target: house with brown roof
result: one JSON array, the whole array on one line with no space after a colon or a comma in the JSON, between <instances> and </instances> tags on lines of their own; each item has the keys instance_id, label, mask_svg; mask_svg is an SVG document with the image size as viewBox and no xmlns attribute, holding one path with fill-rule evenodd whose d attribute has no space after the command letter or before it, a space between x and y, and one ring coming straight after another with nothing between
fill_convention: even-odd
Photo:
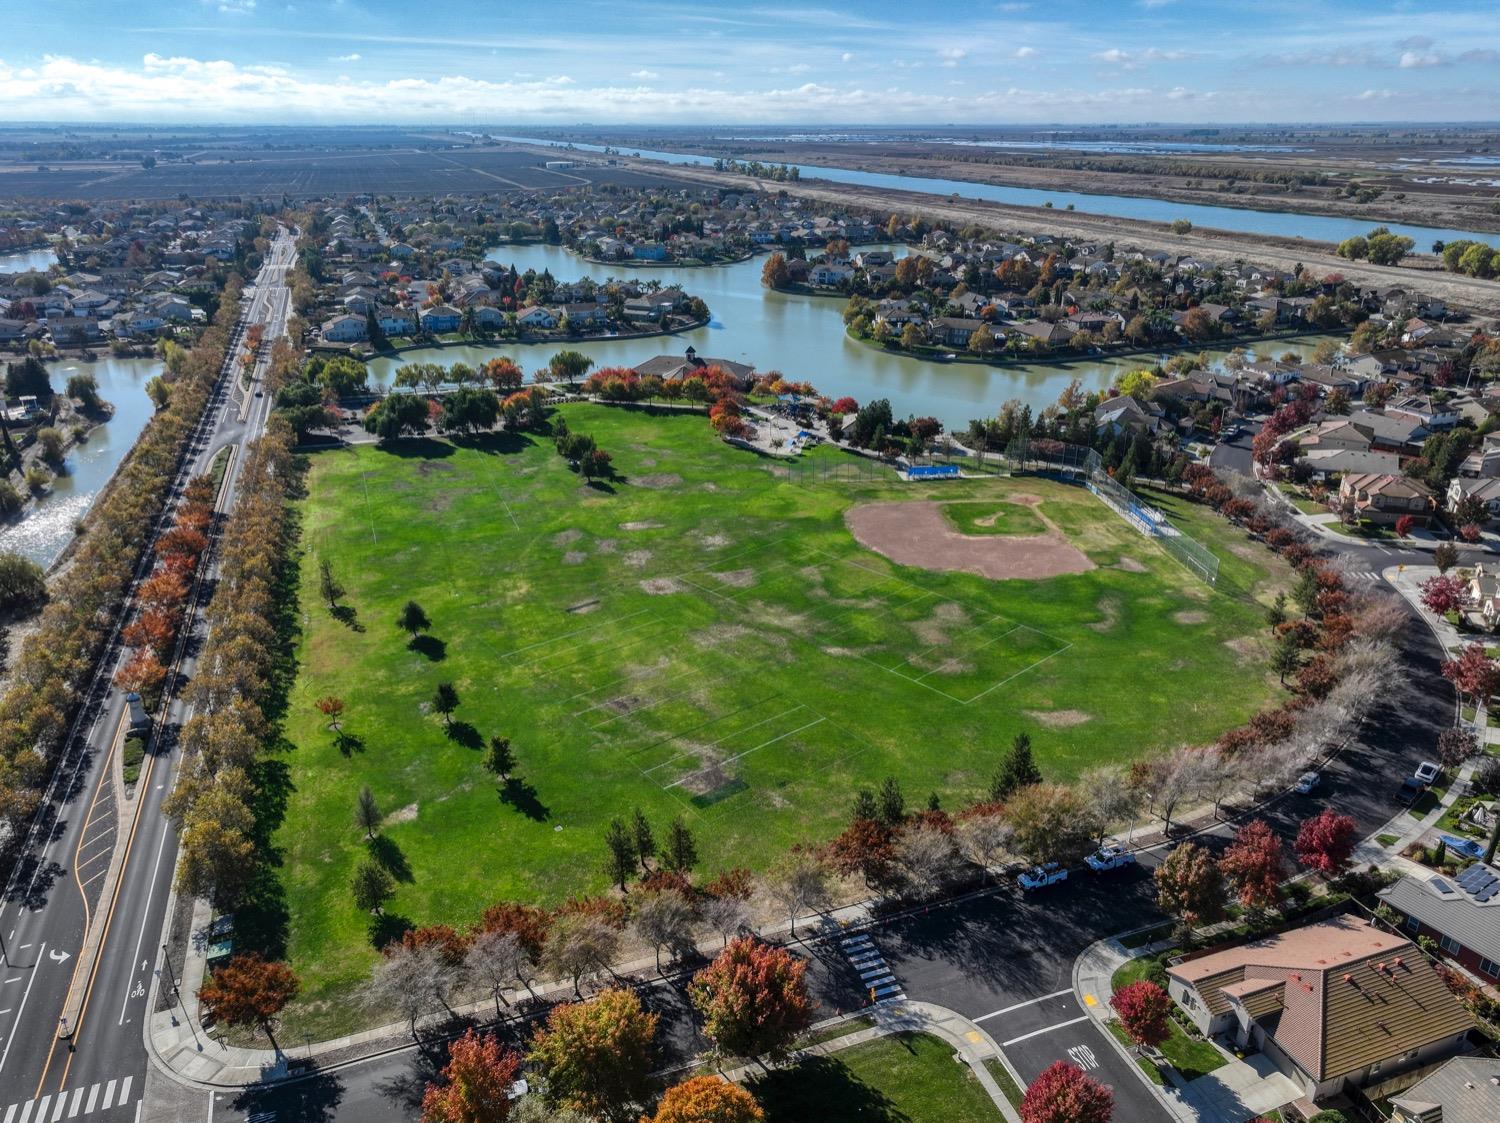
<instances>
[{"instance_id":1,"label":"house with brown roof","mask_svg":"<svg viewBox=\"0 0 1500 1123\"><path fill-rule=\"evenodd\" d=\"M1340 483L1339 493L1341 501L1352 503L1357 515L1379 525L1391 525L1403 516L1410 515L1419 526L1425 526L1435 506L1435 496L1431 489L1419 481L1400 475L1388 473L1352 473L1344 476Z\"/></svg>"},{"instance_id":2,"label":"house with brown roof","mask_svg":"<svg viewBox=\"0 0 1500 1123\"><path fill-rule=\"evenodd\" d=\"M1335 1095L1346 1087L1386 1080L1397 1072L1430 1064L1461 1049L1473 1020L1414 945L1357 917L1345 915L1195 958L1178 960L1167 968L1170 993L1206 1035L1230 1035L1238 1048L1260 1049L1313 1100Z\"/></svg>"}]
</instances>

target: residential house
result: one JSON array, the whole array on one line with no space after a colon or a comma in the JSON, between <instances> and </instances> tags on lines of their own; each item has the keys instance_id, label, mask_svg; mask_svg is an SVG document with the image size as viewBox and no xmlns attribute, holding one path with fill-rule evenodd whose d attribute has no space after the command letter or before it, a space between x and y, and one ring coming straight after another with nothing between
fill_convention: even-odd
<instances>
[{"instance_id":1,"label":"residential house","mask_svg":"<svg viewBox=\"0 0 1500 1123\"><path fill-rule=\"evenodd\" d=\"M606 326L608 322L608 315L606 306L594 301L579 301L561 304L561 314L566 316L570 324L576 327L595 328Z\"/></svg>"},{"instance_id":2,"label":"residential house","mask_svg":"<svg viewBox=\"0 0 1500 1123\"><path fill-rule=\"evenodd\" d=\"M629 247L629 254L632 259L647 261L665 261L668 257L667 247L660 242L647 242L643 243L637 243Z\"/></svg>"},{"instance_id":3,"label":"residential house","mask_svg":"<svg viewBox=\"0 0 1500 1123\"><path fill-rule=\"evenodd\" d=\"M1457 876L1407 874L1377 894L1385 904L1400 914L1402 933L1413 941L1425 936L1438 944L1444 954L1490 985L1500 983L1500 869L1479 861L1470 865Z\"/></svg>"},{"instance_id":4,"label":"residential house","mask_svg":"<svg viewBox=\"0 0 1500 1123\"><path fill-rule=\"evenodd\" d=\"M1465 610L1471 620L1476 619L1487 630L1493 632L1500 623L1500 578L1485 569L1481 562L1473 567L1466 589L1467 604Z\"/></svg>"},{"instance_id":5,"label":"residential house","mask_svg":"<svg viewBox=\"0 0 1500 1123\"><path fill-rule=\"evenodd\" d=\"M417 330L418 322L416 314L409 309L400 307L384 306L376 310L376 319L381 331L388 336L401 336L413 334Z\"/></svg>"},{"instance_id":6,"label":"residential house","mask_svg":"<svg viewBox=\"0 0 1500 1123\"><path fill-rule=\"evenodd\" d=\"M960 348L966 348L973 333L986 326L982 320L953 317L939 317L933 319L928 326L931 337L936 341L945 345Z\"/></svg>"},{"instance_id":7,"label":"residential house","mask_svg":"<svg viewBox=\"0 0 1500 1123\"><path fill-rule=\"evenodd\" d=\"M367 317L346 313L334 317L324 322L320 330L321 339L330 342L354 342L366 340L368 334Z\"/></svg>"},{"instance_id":8,"label":"residential house","mask_svg":"<svg viewBox=\"0 0 1500 1123\"><path fill-rule=\"evenodd\" d=\"M481 330L490 331L498 330L506 325L504 313L494 306L485 304L477 304L472 307L472 313L475 326Z\"/></svg>"},{"instance_id":9,"label":"residential house","mask_svg":"<svg viewBox=\"0 0 1500 1123\"><path fill-rule=\"evenodd\" d=\"M1400 458L1392 453L1334 447L1303 448L1298 462L1309 474L1311 479L1327 482L1342 475L1377 474L1397 474L1400 470Z\"/></svg>"},{"instance_id":10,"label":"residential house","mask_svg":"<svg viewBox=\"0 0 1500 1123\"><path fill-rule=\"evenodd\" d=\"M624 319L634 322L656 322L669 315L676 307L678 302L670 293L668 289L661 292L646 294L628 299L623 303Z\"/></svg>"},{"instance_id":11,"label":"residential house","mask_svg":"<svg viewBox=\"0 0 1500 1123\"><path fill-rule=\"evenodd\" d=\"M1446 495L1446 503L1448 510L1455 511L1460 503L1467 498L1475 497L1483 501L1486 505L1488 521L1492 522L1500 517L1500 478L1469 478L1457 476L1450 483Z\"/></svg>"},{"instance_id":12,"label":"residential house","mask_svg":"<svg viewBox=\"0 0 1500 1123\"><path fill-rule=\"evenodd\" d=\"M554 328L558 325L559 317L553 309L538 305L525 306L517 312L517 323L520 327L533 330Z\"/></svg>"},{"instance_id":13,"label":"residential house","mask_svg":"<svg viewBox=\"0 0 1500 1123\"><path fill-rule=\"evenodd\" d=\"M1426 525L1435 506L1435 497L1431 489L1419 481L1389 473L1355 473L1341 479L1339 493L1341 501L1352 503L1357 515L1379 525L1391 525L1404 516L1410 515L1420 527Z\"/></svg>"},{"instance_id":14,"label":"residential house","mask_svg":"<svg viewBox=\"0 0 1500 1123\"><path fill-rule=\"evenodd\" d=\"M1454 1057L1409 1087L1388 1098L1391 1123L1493 1123L1500 1118L1500 1061L1492 1056Z\"/></svg>"},{"instance_id":15,"label":"residential house","mask_svg":"<svg viewBox=\"0 0 1500 1123\"><path fill-rule=\"evenodd\" d=\"M135 311L117 314L111 321L112 329L117 336L131 337L151 334L165 327L165 321L153 311L146 309L140 309Z\"/></svg>"},{"instance_id":16,"label":"residential house","mask_svg":"<svg viewBox=\"0 0 1500 1123\"><path fill-rule=\"evenodd\" d=\"M826 287L836 287L852 279L855 273L854 268L846 262L821 259L810 266L808 274L808 283L815 286Z\"/></svg>"},{"instance_id":17,"label":"residential house","mask_svg":"<svg viewBox=\"0 0 1500 1123\"><path fill-rule=\"evenodd\" d=\"M633 368L636 374L642 376L653 375L665 379L678 379L688 377L696 371L709 367L718 367L743 383L754 374L754 366L725 359L699 357L694 347L689 346L682 357L664 354L652 357Z\"/></svg>"},{"instance_id":18,"label":"residential house","mask_svg":"<svg viewBox=\"0 0 1500 1123\"><path fill-rule=\"evenodd\" d=\"M1016 325L1011 330L1028 339L1036 340L1048 346L1059 346L1069 341L1073 334L1069 326L1062 321L1054 322L1037 320Z\"/></svg>"},{"instance_id":19,"label":"residential house","mask_svg":"<svg viewBox=\"0 0 1500 1123\"><path fill-rule=\"evenodd\" d=\"M1162 409L1151 402L1143 403L1128 395L1120 395L1102 402L1095 408L1094 415L1096 430L1117 433L1123 431L1134 433L1144 431L1155 432L1162 425Z\"/></svg>"},{"instance_id":20,"label":"residential house","mask_svg":"<svg viewBox=\"0 0 1500 1123\"><path fill-rule=\"evenodd\" d=\"M1350 415L1349 422L1368 436L1370 440L1370 447L1380 451L1389 451L1408 456L1418 454L1430 431L1422 422L1410 415L1394 415L1372 410L1359 410Z\"/></svg>"},{"instance_id":21,"label":"residential house","mask_svg":"<svg viewBox=\"0 0 1500 1123\"><path fill-rule=\"evenodd\" d=\"M1450 401L1440 403L1429 395L1411 395L1396 399L1387 404L1384 411L1387 416L1397 416L1411 418L1419 422L1430 432L1450 429L1457 424L1460 415L1458 406Z\"/></svg>"},{"instance_id":22,"label":"residential house","mask_svg":"<svg viewBox=\"0 0 1500 1123\"><path fill-rule=\"evenodd\" d=\"M451 305L440 304L424 310L419 314L419 321L423 330L430 333L437 334L458 331L462 318L462 313Z\"/></svg>"},{"instance_id":23,"label":"residential house","mask_svg":"<svg viewBox=\"0 0 1500 1123\"><path fill-rule=\"evenodd\" d=\"M79 345L99 341L102 337L99 321L91 316L64 316L49 320L48 329L54 343L58 345Z\"/></svg>"},{"instance_id":24,"label":"residential house","mask_svg":"<svg viewBox=\"0 0 1500 1123\"><path fill-rule=\"evenodd\" d=\"M1204 1034L1231 1036L1238 1048L1260 1050L1315 1101L1440 1059L1462 1048L1473 1021L1414 944L1355 916L1345 915L1230 948L1176 961L1167 967L1170 993Z\"/></svg>"}]
</instances>

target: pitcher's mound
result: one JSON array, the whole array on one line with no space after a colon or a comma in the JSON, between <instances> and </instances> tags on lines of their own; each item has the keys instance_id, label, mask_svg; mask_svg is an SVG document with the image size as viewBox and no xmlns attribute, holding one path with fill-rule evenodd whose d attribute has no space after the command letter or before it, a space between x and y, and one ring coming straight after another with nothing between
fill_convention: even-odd
<instances>
[{"instance_id":1,"label":"pitcher's mound","mask_svg":"<svg viewBox=\"0 0 1500 1123\"><path fill-rule=\"evenodd\" d=\"M1055 531L1041 536L967 536L954 531L943 516L939 503L926 501L859 504L846 512L844 521L858 542L899 564L939 571L971 572L992 579L1036 579L1087 571L1095 567L1091 561Z\"/></svg>"}]
</instances>

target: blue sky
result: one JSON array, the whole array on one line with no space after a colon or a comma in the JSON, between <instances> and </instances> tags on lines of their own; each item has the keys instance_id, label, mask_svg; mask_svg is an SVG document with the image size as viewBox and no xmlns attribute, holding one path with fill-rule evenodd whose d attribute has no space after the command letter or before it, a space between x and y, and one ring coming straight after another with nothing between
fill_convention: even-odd
<instances>
[{"instance_id":1,"label":"blue sky","mask_svg":"<svg viewBox=\"0 0 1500 1123\"><path fill-rule=\"evenodd\" d=\"M649 0L466 0L37 0L7 5L0 42L0 120L227 122L765 123L835 124L1500 120L1500 23L1494 3L1330 0L1046 0L1034 3L868 0L855 4Z\"/></svg>"}]
</instances>

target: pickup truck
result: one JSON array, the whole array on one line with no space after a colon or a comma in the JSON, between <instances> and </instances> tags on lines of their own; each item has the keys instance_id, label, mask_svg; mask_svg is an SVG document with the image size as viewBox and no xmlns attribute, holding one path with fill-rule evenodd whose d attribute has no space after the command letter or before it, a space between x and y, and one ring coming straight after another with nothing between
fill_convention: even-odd
<instances>
[{"instance_id":1,"label":"pickup truck","mask_svg":"<svg viewBox=\"0 0 1500 1123\"><path fill-rule=\"evenodd\" d=\"M1415 802L1426 789L1426 785L1414 777L1408 777L1403 782L1397 793L1397 801L1403 805L1409 806Z\"/></svg>"},{"instance_id":2,"label":"pickup truck","mask_svg":"<svg viewBox=\"0 0 1500 1123\"><path fill-rule=\"evenodd\" d=\"M1095 872L1104 872L1120 868L1130 864L1135 861L1135 855L1119 846L1112 845L1103 847L1088 856L1085 860L1089 868Z\"/></svg>"},{"instance_id":3,"label":"pickup truck","mask_svg":"<svg viewBox=\"0 0 1500 1123\"><path fill-rule=\"evenodd\" d=\"M1025 891L1032 891L1064 881L1068 878L1068 870L1056 862L1049 862L1032 868L1019 876L1019 883Z\"/></svg>"}]
</instances>

